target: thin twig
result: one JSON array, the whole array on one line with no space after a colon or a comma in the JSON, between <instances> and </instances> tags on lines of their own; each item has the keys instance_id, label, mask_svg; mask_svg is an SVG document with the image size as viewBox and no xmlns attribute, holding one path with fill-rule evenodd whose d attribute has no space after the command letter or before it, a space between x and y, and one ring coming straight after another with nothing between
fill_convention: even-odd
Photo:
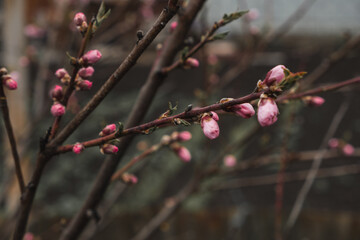
<instances>
[{"instance_id":1,"label":"thin twig","mask_svg":"<svg viewBox=\"0 0 360 240\"><path fill-rule=\"evenodd\" d=\"M309 171L304 184L299 193L297 197L290 215L285 227L285 236L291 230L295 223L298 217L303 206L303 204L308 194L315 179L319 169L324 156L327 150L326 149L329 140L335 133L347 110L349 106L349 101L347 100L342 103L342 104L335 115L333 119L327 132L324 137L320 147L320 151L315 155L313 163Z\"/></svg>"},{"instance_id":2,"label":"thin twig","mask_svg":"<svg viewBox=\"0 0 360 240\"><path fill-rule=\"evenodd\" d=\"M16 141L15 138L11 122L10 117L6 96L4 91L1 76L0 79L0 105L3 117L3 118L9 141L11 150L13 156L16 174L21 194L23 194L25 190L25 185L23 176L21 168L20 159L17 149Z\"/></svg>"}]
</instances>

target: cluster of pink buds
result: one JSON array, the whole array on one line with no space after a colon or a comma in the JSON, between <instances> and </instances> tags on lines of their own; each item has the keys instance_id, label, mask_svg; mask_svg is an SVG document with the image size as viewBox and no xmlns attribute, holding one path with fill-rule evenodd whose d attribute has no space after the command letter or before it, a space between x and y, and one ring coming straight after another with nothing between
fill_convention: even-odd
<instances>
[{"instance_id":1,"label":"cluster of pink buds","mask_svg":"<svg viewBox=\"0 0 360 240\"><path fill-rule=\"evenodd\" d=\"M331 138L328 143L328 146L332 149L336 149L341 150L341 152L345 155L349 156L353 155L355 151L354 147L350 144L345 142L345 141L335 138Z\"/></svg>"},{"instance_id":2,"label":"cluster of pink buds","mask_svg":"<svg viewBox=\"0 0 360 240\"><path fill-rule=\"evenodd\" d=\"M309 106L314 107L318 107L322 105L325 101L322 97L316 96L307 96L303 98L302 97L303 102Z\"/></svg>"},{"instance_id":3,"label":"cluster of pink buds","mask_svg":"<svg viewBox=\"0 0 360 240\"><path fill-rule=\"evenodd\" d=\"M85 14L84 14L80 12L78 12L77 14L76 12L74 19L74 23L77 28L81 33L85 33L86 32L88 27L87 20Z\"/></svg>"},{"instance_id":4,"label":"cluster of pink buds","mask_svg":"<svg viewBox=\"0 0 360 240\"><path fill-rule=\"evenodd\" d=\"M1 68L0 71L0 75L3 86L10 90L16 90L17 88L17 83L8 73L6 68Z\"/></svg>"},{"instance_id":5,"label":"cluster of pink buds","mask_svg":"<svg viewBox=\"0 0 360 240\"><path fill-rule=\"evenodd\" d=\"M189 131L185 131L179 132L176 131L171 134L171 136L167 135L163 135L161 142L164 145L169 145L170 149L173 150L176 155L184 162L189 162L191 159L191 154L189 150L185 147L179 144L179 142L189 141L192 137L192 135Z\"/></svg>"},{"instance_id":6,"label":"cluster of pink buds","mask_svg":"<svg viewBox=\"0 0 360 240\"><path fill-rule=\"evenodd\" d=\"M218 123L217 122L219 119L218 114L214 112L209 112L211 113L207 113L203 114L200 121L201 125L204 135L210 139L214 139L218 137L220 132Z\"/></svg>"},{"instance_id":7,"label":"cluster of pink buds","mask_svg":"<svg viewBox=\"0 0 360 240\"><path fill-rule=\"evenodd\" d=\"M107 143L100 146L100 152L103 154L116 154L118 151L119 150L118 147L112 144ZM116 125L114 124L110 124L106 126L105 126L99 134L99 136L103 137L111 134L115 132L116 132Z\"/></svg>"}]
</instances>

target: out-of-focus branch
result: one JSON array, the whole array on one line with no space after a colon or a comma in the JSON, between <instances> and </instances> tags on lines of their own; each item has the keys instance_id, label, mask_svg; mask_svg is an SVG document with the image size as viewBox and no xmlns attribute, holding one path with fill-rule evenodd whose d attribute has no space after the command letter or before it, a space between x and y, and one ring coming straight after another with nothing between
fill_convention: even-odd
<instances>
[{"instance_id":1,"label":"out-of-focus branch","mask_svg":"<svg viewBox=\"0 0 360 240\"><path fill-rule=\"evenodd\" d=\"M17 149L16 141L15 138L11 122L10 117L6 96L3 87L2 81L2 77L0 75L0 105L3 117L4 122L8 137L12 154L14 160L15 170L21 194L23 194L25 190L25 185L23 176L20 163L20 158Z\"/></svg>"},{"instance_id":2,"label":"out-of-focus branch","mask_svg":"<svg viewBox=\"0 0 360 240\"><path fill-rule=\"evenodd\" d=\"M301 89L305 89L326 73L329 69L341 60L350 53L353 49L359 45L360 45L360 35L357 36L350 39L338 50L330 54L330 56L324 59L320 64L320 65L315 68L302 82L300 86Z\"/></svg>"},{"instance_id":3,"label":"out-of-focus branch","mask_svg":"<svg viewBox=\"0 0 360 240\"><path fill-rule=\"evenodd\" d=\"M217 184L209 189L217 191L220 190L227 190L246 187L251 187L269 185L276 184L277 180L277 174L273 174L264 176L256 177L245 177ZM349 164L345 165L319 169L319 170L316 176L316 179L332 177L336 177L348 175L359 174L360 172L360 166L357 164ZM305 180L308 174L308 170L302 170L300 171L288 172L284 174L283 182L300 181Z\"/></svg>"},{"instance_id":4,"label":"out-of-focus branch","mask_svg":"<svg viewBox=\"0 0 360 240\"><path fill-rule=\"evenodd\" d=\"M329 140L335 133L344 116L349 106L349 100L343 102L333 119L326 134L325 135L321 144L319 153L314 156L314 160L312 164L311 168L307 174L305 182L297 196L296 200L292 209L288 220L285 227L285 236L291 230L297 219L301 211L304 202L308 194L315 179L323 159L326 152L326 148Z\"/></svg>"}]
</instances>

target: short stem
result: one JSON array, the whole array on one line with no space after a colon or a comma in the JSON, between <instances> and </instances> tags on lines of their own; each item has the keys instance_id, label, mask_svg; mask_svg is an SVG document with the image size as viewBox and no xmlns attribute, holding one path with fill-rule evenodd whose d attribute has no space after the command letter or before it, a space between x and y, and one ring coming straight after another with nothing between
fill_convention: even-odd
<instances>
[{"instance_id":1,"label":"short stem","mask_svg":"<svg viewBox=\"0 0 360 240\"><path fill-rule=\"evenodd\" d=\"M15 138L11 122L10 117L7 101L4 91L3 86L3 85L0 81L0 104L5 125L5 126L10 144L11 150L13 156L15 167L16 174L18 181L21 193L23 194L25 190L25 185L23 176L20 163L20 158L17 149L16 141Z\"/></svg>"}]
</instances>

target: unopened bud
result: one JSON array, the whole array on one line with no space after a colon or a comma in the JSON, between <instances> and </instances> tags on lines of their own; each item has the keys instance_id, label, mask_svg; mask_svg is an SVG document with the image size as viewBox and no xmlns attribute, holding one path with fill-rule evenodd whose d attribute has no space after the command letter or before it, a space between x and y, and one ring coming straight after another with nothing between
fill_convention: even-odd
<instances>
[{"instance_id":1,"label":"unopened bud","mask_svg":"<svg viewBox=\"0 0 360 240\"><path fill-rule=\"evenodd\" d=\"M110 124L106 126L105 125L105 129L104 127L103 129L99 134L99 136L106 136L111 134L115 132L116 130L116 125L114 124Z\"/></svg>"},{"instance_id":2,"label":"unopened bud","mask_svg":"<svg viewBox=\"0 0 360 240\"><path fill-rule=\"evenodd\" d=\"M87 20L85 14L81 13L83 12L79 12L75 14L74 19L74 24L77 26L82 26L83 22L86 22Z\"/></svg>"},{"instance_id":3,"label":"unopened bud","mask_svg":"<svg viewBox=\"0 0 360 240\"><path fill-rule=\"evenodd\" d=\"M128 184L132 184L132 185L137 183L138 182L138 178L134 175L129 173L126 173L122 174L121 178L124 183Z\"/></svg>"},{"instance_id":4,"label":"unopened bud","mask_svg":"<svg viewBox=\"0 0 360 240\"><path fill-rule=\"evenodd\" d=\"M76 90L90 90L92 86L93 83L91 81L85 80L79 79L81 80L77 80L76 85Z\"/></svg>"},{"instance_id":5,"label":"unopened bud","mask_svg":"<svg viewBox=\"0 0 360 240\"><path fill-rule=\"evenodd\" d=\"M218 115L214 112L210 112L213 114L212 115L208 114L204 114L201 119L201 125L204 135L210 139L214 139L218 137L220 132L219 127L217 121L219 120Z\"/></svg>"},{"instance_id":6,"label":"unopened bud","mask_svg":"<svg viewBox=\"0 0 360 240\"><path fill-rule=\"evenodd\" d=\"M192 138L192 134L188 131L183 131L179 133L177 139L179 141L187 141L191 139Z\"/></svg>"},{"instance_id":7,"label":"unopened bud","mask_svg":"<svg viewBox=\"0 0 360 240\"><path fill-rule=\"evenodd\" d=\"M348 156L353 155L355 150L353 146L350 144L345 144L343 148L342 149L343 153Z\"/></svg>"},{"instance_id":8,"label":"unopened bud","mask_svg":"<svg viewBox=\"0 0 360 240\"><path fill-rule=\"evenodd\" d=\"M63 95L63 90L62 86L58 85L57 85L52 89L51 94L52 99L56 101L60 101L62 99Z\"/></svg>"},{"instance_id":9,"label":"unopened bud","mask_svg":"<svg viewBox=\"0 0 360 240\"><path fill-rule=\"evenodd\" d=\"M339 140L336 138L331 138L328 142L328 146L333 149L336 148L340 147L339 146Z\"/></svg>"},{"instance_id":10,"label":"unopened bud","mask_svg":"<svg viewBox=\"0 0 360 240\"><path fill-rule=\"evenodd\" d=\"M191 154L187 148L183 146L177 146L173 148L174 151L180 159L184 162L189 162L191 159Z\"/></svg>"},{"instance_id":11,"label":"unopened bud","mask_svg":"<svg viewBox=\"0 0 360 240\"><path fill-rule=\"evenodd\" d=\"M61 105L63 104L58 103L54 103L51 108L51 112L53 116L58 117L64 115L65 111L65 106Z\"/></svg>"},{"instance_id":12,"label":"unopened bud","mask_svg":"<svg viewBox=\"0 0 360 240\"><path fill-rule=\"evenodd\" d=\"M5 75L2 77L4 86L10 90L16 90L17 88L17 82L9 75Z\"/></svg>"},{"instance_id":13,"label":"unopened bud","mask_svg":"<svg viewBox=\"0 0 360 240\"><path fill-rule=\"evenodd\" d=\"M325 101L322 97L316 96L306 96L308 97L304 97L303 100L308 106L317 107L323 105L323 104Z\"/></svg>"},{"instance_id":14,"label":"unopened bud","mask_svg":"<svg viewBox=\"0 0 360 240\"><path fill-rule=\"evenodd\" d=\"M200 67L199 66L199 61L197 59L193 58L187 58L185 62L185 67L196 68Z\"/></svg>"},{"instance_id":15,"label":"unopened bud","mask_svg":"<svg viewBox=\"0 0 360 240\"><path fill-rule=\"evenodd\" d=\"M92 76L94 72L94 68L90 66L89 67L83 68L81 68L78 72L79 76L84 79L88 79Z\"/></svg>"},{"instance_id":16,"label":"unopened bud","mask_svg":"<svg viewBox=\"0 0 360 240\"><path fill-rule=\"evenodd\" d=\"M105 144L101 146L100 151L103 154L116 154L118 151L119 150L117 146L110 144Z\"/></svg>"},{"instance_id":17,"label":"unopened bud","mask_svg":"<svg viewBox=\"0 0 360 240\"><path fill-rule=\"evenodd\" d=\"M72 151L76 154L80 154L85 148L83 144L79 143L76 143L73 147Z\"/></svg>"},{"instance_id":18,"label":"unopened bud","mask_svg":"<svg viewBox=\"0 0 360 240\"><path fill-rule=\"evenodd\" d=\"M59 69L55 72L55 76L59 79L61 79L65 77L67 75L69 75L65 68L61 68Z\"/></svg>"},{"instance_id":19,"label":"unopened bud","mask_svg":"<svg viewBox=\"0 0 360 240\"><path fill-rule=\"evenodd\" d=\"M271 98L261 98L259 102L258 111L257 116L258 114L258 121L262 127L271 125L277 121L277 116L279 113L279 111L275 101Z\"/></svg>"},{"instance_id":20,"label":"unopened bud","mask_svg":"<svg viewBox=\"0 0 360 240\"><path fill-rule=\"evenodd\" d=\"M224 165L227 167L233 167L235 166L237 161L234 155L226 155L223 160L224 161Z\"/></svg>"},{"instance_id":21,"label":"unopened bud","mask_svg":"<svg viewBox=\"0 0 360 240\"><path fill-rule=\"evenodd\" d=\"M100 60L102 56L100 52L101 51L95 50L91 50L87 52L87 53L83 55L82 60L85 64L94 64Z\"/></svg>"},{"instance_id":22,"label":"unopened bud","mask_svg":"<svg viewBox=\"0 0 360 240\"><path fill-rule=\"evenodd\" d=\"M230 107L230 110L237 114L238 115L246 119L252 117L255 113L255 111L252 105L248 103L244 103L242 104L238 104Z\"/></svg>"},{"instance_id":23,"label":"unopened bud","mask_svg":"<svg viewBox=\"0 0 360 240\"><path fill-rule=\"evenodd\" d=\"M268 86L270 86L274 84L278 84L282 82L285 78L285 75L284 70L288 69L283 65L277 65L277 66L273 68L267 73L266 77L263 81L263 84L265 84Z\"/></svg>"},{"instance_id":24,"label":"unopened bud","mask_svg":"<svg viewBox=\"0 0 360 240\"><path fill-rule=\"evenodd\" d=\"M177 27L178 23L175 21L176 22L172 22L170 25L170 33L172 33L175 29Z\"/></svg>"}]
</instances>

